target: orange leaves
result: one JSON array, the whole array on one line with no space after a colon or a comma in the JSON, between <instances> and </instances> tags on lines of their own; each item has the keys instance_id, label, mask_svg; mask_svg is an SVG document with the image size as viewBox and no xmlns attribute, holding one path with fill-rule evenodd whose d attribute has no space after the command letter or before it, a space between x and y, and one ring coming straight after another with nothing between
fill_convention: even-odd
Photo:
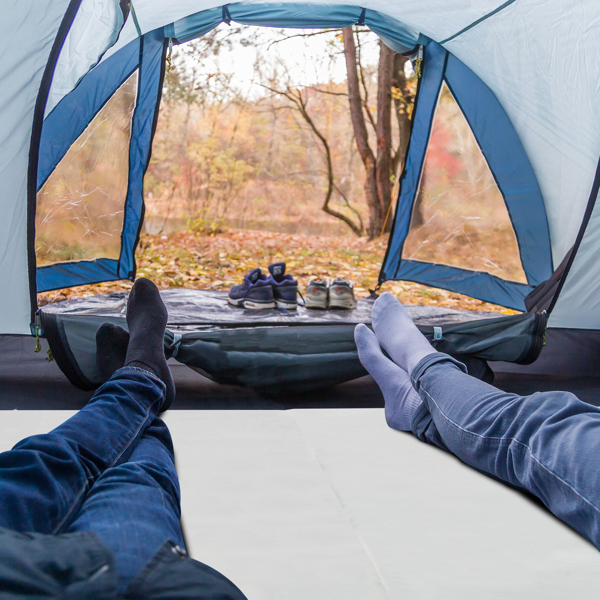
<instances>
[{"instance_id":1,"label":"orange leaves","mask_svg":"<svg viewBox=\"0 0 600 600\"><path fill-rule=\"evenodd\" d=\"M160 288L179 287L198 289L228 290L232 285L239 283L247 272L258 266L264 269L272 262L286 261L289 273L298 279L303 290L311 276L330 277L340 275L355 281L357 297L366 297L375 285L387 243L386 237L369 242L366 238L358 238L279 233L249 230L231 230L221 234L205 236L183 231L160 236L143 235L138 251L138 276L153 279ZM381 289L394 293L403 302L410 304L437 305L460 309L493 311L511 314L515 312L461 295L408 282L386 282ZM104 283L39 294L39 305L66 299L129 289L132 282Z\"/></svg>"}]
</instances>

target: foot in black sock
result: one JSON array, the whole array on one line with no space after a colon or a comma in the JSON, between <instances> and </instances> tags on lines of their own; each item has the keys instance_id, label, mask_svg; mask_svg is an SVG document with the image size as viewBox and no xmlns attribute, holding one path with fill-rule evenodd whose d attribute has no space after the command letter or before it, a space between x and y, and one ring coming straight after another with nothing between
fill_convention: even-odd
<instances>
[{"instance_id":1,"label":"foot in black sock","mask_svg":"<svg viewBox=\"0 0 600 600\"><path fill-rule=\"evenodd\" d=\"M129 340L129 333L121 327L110 323L103 323L96 333L96 363L102 382L106 382L111 378L115 371L123 367L125 363Z\"/></svg>"},{"instance_id":2,"label":"foot in black sock","mask_svg":"<svg viewBox=\"0 0 600 600\"><path fill-rule=\"evenodd\" d=\"M172 376L164 354L164 335L168 317L166 308L154 283L148 279L142 278L136 280L128 298L127 309L127 320L130 338L125 362L126 366L138 367L152 372L166 384L166 396L160 411L168 410L175 396L175 388Z\"/></svg>"}]
</instances>

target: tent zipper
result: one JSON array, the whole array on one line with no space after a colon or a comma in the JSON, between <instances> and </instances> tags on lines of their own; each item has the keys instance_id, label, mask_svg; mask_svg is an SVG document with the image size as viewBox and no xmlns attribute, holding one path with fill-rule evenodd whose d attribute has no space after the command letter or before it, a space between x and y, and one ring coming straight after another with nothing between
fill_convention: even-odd
<instances>
[{"instance_id":1,"label":"tent zipper","mask_svg":"<svg viewBox=\"0 0 600 600\"><path fill-rule=\"evenodd\" d=\"M424 54L423 45L420 45L418 48L416 57L413 62L413 67L418 79L421 79L422 73L422 66Z\"/></svg>"}]
</instances>

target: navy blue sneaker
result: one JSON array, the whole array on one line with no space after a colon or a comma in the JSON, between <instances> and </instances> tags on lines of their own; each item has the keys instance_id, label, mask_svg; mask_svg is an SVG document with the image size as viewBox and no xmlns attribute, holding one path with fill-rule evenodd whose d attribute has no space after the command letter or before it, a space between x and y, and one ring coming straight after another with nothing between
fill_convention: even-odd
<instances>
[{"instance_id":1,"label":"navy blue sneaker","mask_svg":"<svg viewBox=\"0 0 600 600\"><path fill-rule=\"evenodd\" d=\"M296 310L298 305L297 297L298 291L298 283L290 274L285 274L286 266L285 262L269 264L268 269L271 275L269 278L273 291L274 300L278 309Z\"/></svg>"},{"instance_id":2,"label":"navy blue sneaker","mask_svg":"<svg viewBox=\"0 0 600 600\"><path fill-rule=\"evenodd\" d=\"M241 307L249 309L256 309L275 308L273 289L271 282L271 278L263 274L260 268L255 268L244 277L242 284L233 286L230 291L228 297L229 304L237 307Z\"/></svg>"}]
</instances>

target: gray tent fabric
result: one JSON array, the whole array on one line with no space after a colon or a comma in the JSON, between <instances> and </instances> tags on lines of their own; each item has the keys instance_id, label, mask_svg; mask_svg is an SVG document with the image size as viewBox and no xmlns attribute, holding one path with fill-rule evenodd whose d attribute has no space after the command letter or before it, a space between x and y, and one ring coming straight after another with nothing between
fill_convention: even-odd
<instances>
[{"instance_id":1,"label":"gray tent fabric","mask_svg":"<svg viewBox=\"0 0 600 600\"><path fill-rule=\"evenodd\" d=\"M162 293L169 311L169 323L165 338L165 354L219 383L238 385L264 394L281 393L281 389L302 393L346 382L367 375L358 358L354 338L354 328L358 322L370 323L371 300L361 300L355 311L319 311L300 309L296 315L275 310L249 311L228 307L224 293L193 290L170 290ZM530 313L492 318L489 313L481 313L478 320L465 320L469 311L419 310L428 307L408 307L420 329L438 350L451 354L466 363L471 374L487 381L493 378L486 361L500 361L528 364L537 358L542 348L547 319L545 313ZM52 305L41 311L42 331L59 366L72 383L82 389L93 389L102 383L96 368L95 334L102 323L111 322L127 328L124 312L126 296L112 294L82 301ZM194 299L193 310L189 304Z\"/></svg>"}]
</instances>

